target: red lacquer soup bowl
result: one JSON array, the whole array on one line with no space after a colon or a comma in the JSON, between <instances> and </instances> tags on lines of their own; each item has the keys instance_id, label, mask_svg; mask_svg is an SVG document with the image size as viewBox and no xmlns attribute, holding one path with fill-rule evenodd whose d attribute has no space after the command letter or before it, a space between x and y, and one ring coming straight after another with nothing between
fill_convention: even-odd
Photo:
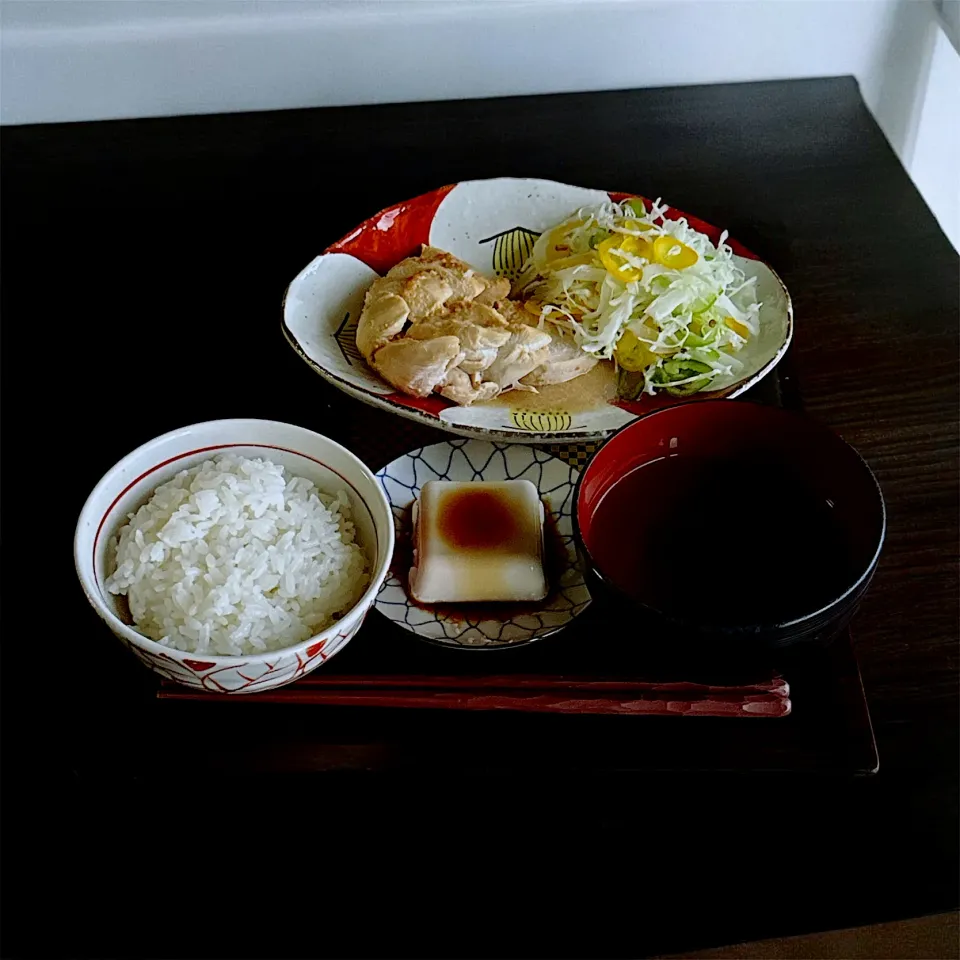
<instances>
[{"instance_id":1,"label":"red lacquer soup bowl","mask_svg":"<svg viewBox=\"0 0 960 960\"><path fill-rule=\"evenodd\" d=\"M885 532L885 511L881 490L870 469L853 448L824 426L793 412L747 402L699 401L655 412L624 427L605 444L581 475L575 497L575 536L592 596L612 609L624 635L663 651L664 644L679 649L694 648L723 656L781 649L803 642L827 642L847 625L867 588L877 564Z\"/></svg>"}]
</instances>

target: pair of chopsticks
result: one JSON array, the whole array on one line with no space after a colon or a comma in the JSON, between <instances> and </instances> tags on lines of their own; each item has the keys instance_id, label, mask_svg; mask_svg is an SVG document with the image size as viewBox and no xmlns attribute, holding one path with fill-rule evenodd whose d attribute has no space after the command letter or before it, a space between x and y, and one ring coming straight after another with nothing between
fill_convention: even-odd
<instances>
[{"instance_id":1,"label":"pair of chopsticks","mask_svg":"<svg viewBox=\"0 0 960 960\"><path fill-rule=\"evenodd\" d=\"M261 702L471 710L512 710L580 714L741 716L746 717L780 717L790 713L789 684L779 676L752 683L728 685L687 682L530 675L476 676L399 675L374 677L318 673L306 676L292 685L247 696L228 697L193 690L164 681L158 696L165 699L257 701Z\"/></svg>"}]
</instances>

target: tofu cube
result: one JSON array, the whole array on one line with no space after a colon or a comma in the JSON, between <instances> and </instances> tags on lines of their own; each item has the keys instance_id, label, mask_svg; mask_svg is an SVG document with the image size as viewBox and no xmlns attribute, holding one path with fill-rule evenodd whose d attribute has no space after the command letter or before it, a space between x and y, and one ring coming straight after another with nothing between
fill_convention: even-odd
<instances>
[{"instance_id":1,"label":"tofu cube","mask_svg":"<svg viewBox=\"0 0 960 960\"><path fill-rule=\"evenodd\" d=\"M542 600L549 592L544 566L544 509L536 487L527 479L492 482L428 481L422 487L420 497L413 507L413 563L409 576L409 590L414 599L424 604Z\"/></svg>"}]
</instances>

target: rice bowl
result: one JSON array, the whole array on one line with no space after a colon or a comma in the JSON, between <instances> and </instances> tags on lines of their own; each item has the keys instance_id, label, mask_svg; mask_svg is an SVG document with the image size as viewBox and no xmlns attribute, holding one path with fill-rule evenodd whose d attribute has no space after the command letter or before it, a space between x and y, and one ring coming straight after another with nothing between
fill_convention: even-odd
<instances>
[{"instance_id":1,"label":"rice bowl","mask_svg":"<svg viewBox=\"0 0 960 960\"><path fill-rule=\"evenodd\" d=\"M114 571L105 583L111 594L126 595L134 624L150 639L179 650L233 656L273 650L305 640L334 621L354 604L369 579L363 554L355 540L351 509L344 490L325 495L306 477L288 477L283 467L267 459L224 455L179 472L173 479L159 486L119 532Z\"/></svg>"},{"instance_id":2,"label":"rice bowl","mask_svg":"<svg viewBox=\"0 0 960 960\"><path fill-rule=\"evenodd\" d=\"M394 524L389 505L376 477L355 455L334 441L301 427L274 421L238 419L211 421L177 429L143 444L108 470L88 497L79 517L74 542L74 557L80 583L92 607L114 634L141 662L160 675L196 689L233 693L247 693L281 686L319 667L344 647L357 633L387 574L394 547ZM316 498L327 512L336 515L342 542L351 539L362 555L365 583L356 585L356 594L343 601L323 589L323 609L304 610L303 599L310 606L312 598L279 596L285 585L264 583L260 594L272 594L274 611L265 615L282 620L285 605L293 622L294 602L302 608L296 613L311 635L297 641L279 631L268 641L263 634L266 619L250 615L251 635L259 633L265 650L234 635L241 654L219 654L215 641L205 649L170 635L160 643L135 626L126 597L112 593L107 585L126 559L117 552L121 532L164 484L174 481L179 474L221 457L269 461L284 471L284 512L289 513L287 486L293 478L302 478L316 487ZM327 564L324 548L306 543L317 555L310 559L336 578L337 563ZM220 608L216 615L229 621L219 627L236 627L245 611ZM178 562L163 573L177 583L188 569ZM194 613L217 606L208 587ZM155 545L145 535L141 553L146 547L146 565ZM163 568L167 559L148 562ZM324 539L314 531L307 541ZM216 601L222 604L231 598L221 595ZM325 515L314 505L318 521ZM280 538L290 531L277 529ZM303 499L299 490L293 500Z\"/></svg>"}]
</instances>

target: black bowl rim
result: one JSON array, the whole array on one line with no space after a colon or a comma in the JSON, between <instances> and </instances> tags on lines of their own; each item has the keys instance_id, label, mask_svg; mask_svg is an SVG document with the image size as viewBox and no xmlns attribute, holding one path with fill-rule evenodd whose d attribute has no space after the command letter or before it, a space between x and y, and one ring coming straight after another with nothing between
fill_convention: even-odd
<instances>
[{"instance_id":1,"label":"black bowl rim","mask_svg":"<svg viewBox=\"0 0 960 960\"><path fill-rule=\"evenodd\" d=\"M739 635L759 634L768 631L789 629L812 621L834 608L839 608L869 580L875 571L885 540L887 528L887 511L882 489L870 466L859 452L835 431L818 420L803 413L750 400L734 399L704 399L690 400L646 413L627 423L611 434L581 471L574 489L574 501L572 514L574 537L593 573L608 590L631 604L638 606L671 624L696 631L706 630ZM605 446L617 436L651 418L695 404L700 405L728 404L734 403L763 408L811 424L838 440L859 460L874 486L879 500L881 525L876 548L870 561L857 579L843 594L816 610L788 621L773 623L760 623L744 627L735 627L681 620L626 593L605 576L587 546L580 527L579 506L581 487L588 473Z\"/></svg>"}]
</instances>

